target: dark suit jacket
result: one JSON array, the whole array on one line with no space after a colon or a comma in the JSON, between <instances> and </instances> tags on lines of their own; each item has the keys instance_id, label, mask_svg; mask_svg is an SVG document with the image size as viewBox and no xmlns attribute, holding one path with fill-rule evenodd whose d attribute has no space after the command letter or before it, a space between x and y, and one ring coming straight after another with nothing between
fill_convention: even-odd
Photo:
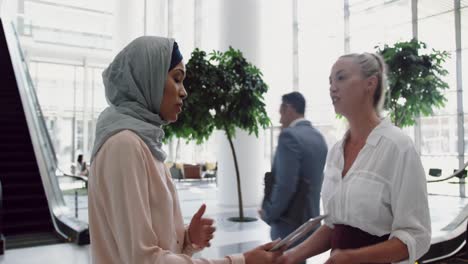
<instances>
[{"instance_id":1,"label":"dark suit jacket","mask_svg":"<svg viewBox=\"0 0 468 264\"><path fill-rule=\"evenodd\" d=\"M320 212L320 195L323 178L323 171L326 159L327 151L327 146L323 137L319 131L312 127L309 121L304 120L299 122L295 126L286 128L280 134L272 168L272 178L271 193L265 197L262 206L264 213L263 219L270 225L276 222L284 222L294 226L298 226L307 220L312 217L318 216Z\"/></svg>"}]
</instances>

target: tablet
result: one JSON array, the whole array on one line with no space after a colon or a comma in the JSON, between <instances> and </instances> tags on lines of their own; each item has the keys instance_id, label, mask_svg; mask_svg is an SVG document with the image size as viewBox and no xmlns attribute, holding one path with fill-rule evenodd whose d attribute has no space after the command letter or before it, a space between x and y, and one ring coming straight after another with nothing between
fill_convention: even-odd
<instances>
[{"instance_id":1,"label":"tablet","mask_svg":"<svg viewBox=\"0 0 468 264\"><path fill-rule=\"evenodd\" d=\"M289 245L288 246L292 244L309 233L312 229L320 225L321 220L325 219L328 215L321 215L310 219L290 234L284 238L279 242L272 248L268 251L275 251L281 248L285 245Z\"/></svg>"}]
</instances>

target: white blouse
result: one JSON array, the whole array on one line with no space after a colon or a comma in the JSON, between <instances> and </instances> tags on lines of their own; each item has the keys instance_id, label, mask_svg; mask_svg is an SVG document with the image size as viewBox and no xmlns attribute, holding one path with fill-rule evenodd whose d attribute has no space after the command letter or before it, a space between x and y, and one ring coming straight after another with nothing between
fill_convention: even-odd
<instances>
[{"instance_id":1,"label":"white blouse","mask_svg":"<svg viewBox=\"0 0 468 264\"><path fill-rule=\"evenodd\" d=\"M391 124L388 119L384 119L369 135L365 145L361 150L346 175L342 178L342 173L344 166L344 144L346 136L340 141L335 144L328 154L322 191L322 197L324 212L330 216L324 223L333 229L333 224L346 224L360 229L373 235L380 236L390 234L390 238L396 237L408 246L409 259L402 262L412 264L429 250L431 238L431 227L425 173L418 155L410 138L398 128Z\"/></svg>"}]
</instances>

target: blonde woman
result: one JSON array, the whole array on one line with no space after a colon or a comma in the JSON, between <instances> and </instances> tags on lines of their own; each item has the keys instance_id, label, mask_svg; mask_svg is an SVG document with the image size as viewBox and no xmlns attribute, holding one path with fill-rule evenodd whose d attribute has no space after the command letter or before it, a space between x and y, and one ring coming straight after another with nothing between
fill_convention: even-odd
<instances>
[{"instance_id":1,"label":"blonde woman","mask_svg":"<svg viewBox=\"0 0 468 264\"><path fill-rule=\"evenodd\" d=\"M325 264L384 263L403 263L412 264L430 248L431 229L424 169L411 139L398 128L391 124L390 120L380 118L380 111L384 100L385 90L385 65L380 55L369 53L345 55L339 58L332 67L330 78L330 96L336 112L344 116L349 123L349 128L343 139L335 144L328 154L322 190L322 199L325 213L330 216L315 233L300 245L286 252L279 262L286 263L296 263L331 249L331 255Z\"/></svg>"}]
</instances>

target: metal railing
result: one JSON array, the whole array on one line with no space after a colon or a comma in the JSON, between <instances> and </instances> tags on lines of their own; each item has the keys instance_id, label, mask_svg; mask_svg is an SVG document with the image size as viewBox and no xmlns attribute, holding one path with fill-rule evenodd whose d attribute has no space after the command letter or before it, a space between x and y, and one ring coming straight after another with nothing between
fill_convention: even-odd
<instances>
[{"instance_id":1,"label":"metal railing","mask_svg":"<svg viewBox=\"0 0 468 264\"><path fill-rule=\"evenodd\" d=\"M441 179L433 180L427 180L427 183L431 183L440 182L446 181L455 177L457 177L461 179L465 177L461 176L465 173L465 170L468 165L468 161L464 163L463 167L456 171L454 173L447 177Z\"/></svg>"}]
</instances>

